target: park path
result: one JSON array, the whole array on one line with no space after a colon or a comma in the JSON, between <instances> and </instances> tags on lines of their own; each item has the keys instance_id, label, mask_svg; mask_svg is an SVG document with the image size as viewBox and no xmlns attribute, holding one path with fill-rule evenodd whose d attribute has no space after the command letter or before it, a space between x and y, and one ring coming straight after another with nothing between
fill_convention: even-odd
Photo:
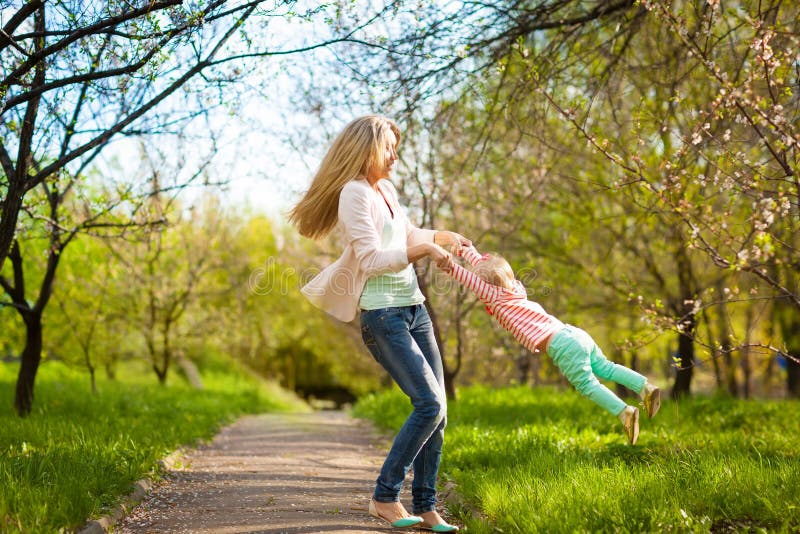
<instances>
[{"instance_id":1,"label":"park path","mask_svg":"<svg viewBox=\"0 0 800 534\"><path fill-rule=\"evenodd\" d=\"M307 414L264 414L244 417L224 429L208 444L185 454L178 468L173 470L152 490L144 501L113 528L113 533L281 533L344 532L385 533L395 531L389 525L367 515L368 500L385 453L377 444L384 442L368 422L354 419L341 412L324 411ZM401 499L410 510L410 497L406 492Z\"/></svg>"}]
</instances>

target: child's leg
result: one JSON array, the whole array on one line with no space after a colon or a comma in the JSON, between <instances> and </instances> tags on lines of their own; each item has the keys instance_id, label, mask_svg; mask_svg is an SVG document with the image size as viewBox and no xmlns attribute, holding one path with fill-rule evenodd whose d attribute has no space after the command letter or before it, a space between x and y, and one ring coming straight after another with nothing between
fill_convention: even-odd
<instances>
[{"instance_id":1,"label":"child's leg","mask_svg":"<svg viewBox=\"0 0 800 534\"><path fill-rule=\"evenodd\" d=\"M598 345L592 340L594 347L590 355L591 367L594 374L601 379L605 380L609 380L624 386L638 394L641 393L647 381L644 376L624 366L615 363L608 360ZM581 330L589 338L589 334Z\"/></svg>"},{"instance_id":2,"label":"child's leg","mask_svg":"<svg viewBox=\"0 0 800 534\"><path fill-rule=\"evenodd\" d=\"M597 346L587 333L569 325L552 336L548 348L548 353L564 375L576 388L579 392L612 414L617 416L625 409L626 404L610 390L599 382L593 371L591 357Z\"/></svg>"}]
</instances>

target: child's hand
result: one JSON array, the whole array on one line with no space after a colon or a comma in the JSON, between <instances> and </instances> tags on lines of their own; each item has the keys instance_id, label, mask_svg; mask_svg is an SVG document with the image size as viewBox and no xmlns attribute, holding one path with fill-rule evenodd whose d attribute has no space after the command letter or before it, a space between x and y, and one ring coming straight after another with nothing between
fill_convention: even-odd
<instances>
[{"instance_id":1,"label":"child's hand","mask_svg":"<svg viewBox=\"0 0 800 534\"><path fill-rule=\"evenodd\" d=\"M452 266L452 259L450 253L440 246L436 244L431 244L429 255L439 268L445 270L450 270Z\"/></svg>"},{"instance_id":2,"label":"child's hand","mask_svg":"<svg viewBox=\"0 0 800 534\"><path fill-rule=\"evenodd\" d=\"M447 256L441 259L436 261L437 267L445 271L449 271L452 270L453 263L451 255L447 253Z\"/></svg>"}]
</instances>

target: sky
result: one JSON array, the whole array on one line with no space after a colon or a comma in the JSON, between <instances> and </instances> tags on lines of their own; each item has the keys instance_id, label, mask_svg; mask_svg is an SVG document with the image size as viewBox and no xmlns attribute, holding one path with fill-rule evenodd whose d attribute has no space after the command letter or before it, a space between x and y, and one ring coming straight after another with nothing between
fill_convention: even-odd
<instances>
[{"instance_id":1,"label":"sky","mask_svg":"<svg viewBox=\"0 0 800 534\"><path fill-rule=\"evenodd\" d=\"M331 50L321 49L299 54L273 56L229 63L242 67L243 82L227 87L238 104L233 114L224 108L211 111L209 118L193 122L179 136L163 136L143 142L156 146L150 153L163 152L152 159L163 161L159 169L166 176L191 175L208 152L211 142L203 135L208 129L218 132L216 153L207 170L212 181L228 181L220 194L229 204L268 214L273 219L282 220L286 211L308 186L324 151L329 132L341 128L351 117L334 117L325 127L303 110L302 102L297 102L298 84L306 88L330 84L337 74L324 67L331 60ZM285 17L286 9L299 13L319 7L319 2L302 1L295 4L280 2L266 2L261 6L268 15L250 17L247 30L257 49L274 51L299 48L326 40L332 29L324 20L330 16L330 10L308 17ZM141 182L140 172L148 173L147 165L142 165L142 140L117 136L94 162L101 174L116 182L128 179ZM22 0L10 3L0 0L0 27L16 12ZM161 105L178 107L186 105L185 95L176 94ZM189 199L202 193L197 188L189 188L185 196ZM241 45L233 44L224 54L241 53ZM229 43L243 42L232 38Z\"/></svg>"},{"instance_id":2,"label":"sky","mask_svg":"<svg viewBox=\"0 0 800 534\"><path fill-rule=\"evenodd\" d=\"M193 162L201 162L209 146L201 134L206 126L218 132L217 151L208 169L211 179L228 181L221 194L229 204L268 214L272 219L283 220L285 213L307 188L331 137L353 118L364 113L380 111L358 103L361 99L353 98L346 111L334 112L326 109L321 116L306 112L309 100L297 97L303 93L312 99L318 98L323 106L329 106L328 93L348 100L351 88L345 88L339 72L331 69L337 49L322 48L300 54L263 58L242 63L246 75L244 83L230 89L237 91L241 104L233 115L222 110L212 113L207 124L192 123L182 140L158 139L164 175L183 175L194 172ZM280 2L265 3L264 7L274 8L273 16L254 17L249 33L260 48L272 50L294 49L323 41L331 35L331 9L308 18L284 16L287 9L300 13L307 9L318 9L320 2L302 1L295 4ZM141 140L117 137L96 162L101 175L121 180L127 178L140 181L142 153ZM356 13L381 4L368 0L349 3L349 22L360 21ZM0 2L0 24L8 19L21 4ZM362 35L379 35L393 22L380 20ZM201 192L191 188L186 195L190 199ZM182 105L178 96L172 105Z\"/></svg>"},{"instance_id":3,"label":"sky","mask_svg":"<svg viewBox=\"0 0 800 534\"><path fill-rule=\"evenodd\" d=\"M216 163L219 174L230 176L231 182L224 197L236 205L245 205L283 221L285 213L300 197L307 188L332 137L354 118L364 114L388 111L371 107L362 86L352 85L343 74L348 72L338 60L342 44L293 55L264 58L251 65L255 70L244 93L248 95L241 110L235 117L224 117L227 139ZM274 17L269 23L268 32L274 48L293 49L324 41L331 36L331 25L324 20L332 13L328 11L309 20ZM378 38L396 30L401 19L390 18L381 19L366 27L358 36L362 38ZM369 18L364 13L383 6L383 2L361 0L350 4L348 24L359 23ZM299 2L296 11L319 6L321 2ZM308 113L306 109L313 106L315 98L323 109ZM372 96L381 95L381 88L371 87ZM459 2L443 2L450 9Z\"/></svg>"}]
</instances>

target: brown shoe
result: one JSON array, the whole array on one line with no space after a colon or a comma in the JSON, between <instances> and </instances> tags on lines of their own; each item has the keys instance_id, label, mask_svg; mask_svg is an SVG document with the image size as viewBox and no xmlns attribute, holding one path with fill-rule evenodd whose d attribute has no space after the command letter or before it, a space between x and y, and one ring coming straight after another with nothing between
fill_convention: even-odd
<instances>
[{"instance_id":1,"label":"brown shoe","mask_svg":"<svg viewBox=\"0 0 800 534\"><path fill-rule=\"evenodd\" d=\"M628 405L624 410L622 420L624 429L630 445L635 445L638 438L639 430L639 409Z\"/></svg>"},{"instance_id":2,"label":"brown shoe","mask_svg":"<svg viewBox=\"0 0 800 534\"><path fill-rule=\"evenodd\" d=\"M650 418L654 417L660 408L661 402L661 391L658 387L650 386L645 394L643 401L645 411L649 419Z\"/></svg>"}]
</instances>

